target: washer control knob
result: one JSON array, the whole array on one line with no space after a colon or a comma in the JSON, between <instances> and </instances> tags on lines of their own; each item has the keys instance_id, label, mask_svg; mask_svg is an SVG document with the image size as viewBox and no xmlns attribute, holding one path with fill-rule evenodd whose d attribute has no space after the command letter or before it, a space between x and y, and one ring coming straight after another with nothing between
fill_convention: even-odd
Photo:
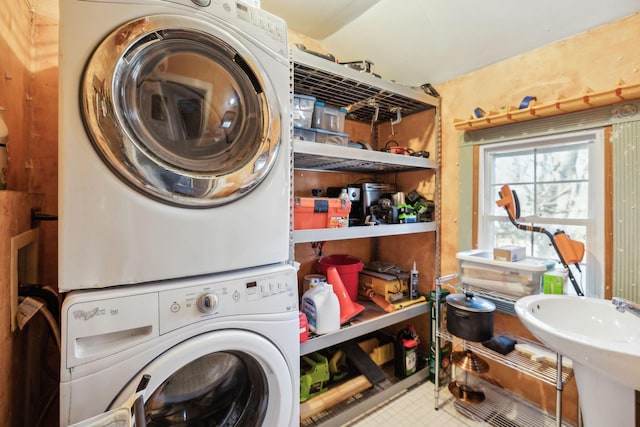
<instances>
[{"instance_id":1,"label":"washer control knob","mask_svg":"<svg viewBox=\"0 0 640 427\"><path fill-rule=\"evenodd\" d=\"M216 294L208 292L199 296L197 300L197 307L200 312L205 314L210 313L215 309L218 303L218 298Z\"/></svg>"}]
</instances>

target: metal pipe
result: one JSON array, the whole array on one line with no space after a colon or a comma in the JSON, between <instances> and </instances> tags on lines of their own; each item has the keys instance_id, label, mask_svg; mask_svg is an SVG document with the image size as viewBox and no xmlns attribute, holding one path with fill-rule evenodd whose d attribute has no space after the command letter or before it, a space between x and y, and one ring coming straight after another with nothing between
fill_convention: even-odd
<instances>
[{"instance_id":1,"label":"metal pipe","mask_svg":"<svg viewBox=\"0 0 640 427\"><path fill-rule=\"evenodd\" d=\"M615 306L617 311L623 313L627 311L636 316L640 318L640 304L638 304L620 297L612 297L612 302Z\"/></svg>"},{"instance_id":2,"label":"metal pipe","mask_svg":"<svg viewBox=\"0 0 640 427\"><path fill-rule=\"evenodd\" d=\"M431 320L434 322L434 328L430 331L433 335L435 357L434 362L434 400L435 410L439 410L439 389L440 388L439 373L440 359L439 342L440 344L439 335L440 324L438 322L439 318L440 304L439 305L441 283L443 278L436 278L435 295L435 319Z\"/></svg>"},{"instance_id":3,"label":"metal pipe","mask_svg":"<svg viewBox=\"0 0 640 427\"><path fill-rule=\"evenodd\" d=\"M556 381L556 427L562 427L562 393L563 389L562 372L562 356L560 353L556 353L557 364L556 368L557 372Z\"/></svg>"}]
</instances>

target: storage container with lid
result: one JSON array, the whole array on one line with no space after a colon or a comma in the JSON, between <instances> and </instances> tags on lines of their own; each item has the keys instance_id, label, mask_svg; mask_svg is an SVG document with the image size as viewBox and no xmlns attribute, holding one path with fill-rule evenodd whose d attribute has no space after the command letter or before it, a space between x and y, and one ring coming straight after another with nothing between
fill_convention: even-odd
<instances>
[{"instance_id":1,"label":"storage container with lid","mask_svg":"<svg viewBox=\"0 0 640 427\"><path fill-rule=\"evenodd\" d=\"M480 250L469 250L457 253L457 258L459 262L459 276L462 283L470 286L517 297L539 293L541 289L541 282L544 273L551 270L557 265L557 261L527 257L522 260L513 262L507 261L495 261L492 252Z\"/></svg>"},{"instance_id":2,"label":"storage container with lid","mask_svg":"<svg viewBox=\"0 0 640 427\"><path fill-rule=\"evenodd\" d=\"M316 129L312 129L307 127L294 126L294 138L300 140L305 141L316 142L316 133L317 135Z\"/></svg>"},{"instance_id":3,"label":"storage container with lid","mask_svg":"<svg viewBox=\"0 0 640 427\"><path fill-rule=\"evenodd\" d=\"M349 227L348 218L351 207L351 201L334 198L308 197L294 197L294 230L309 229L336 228L340 228Z\"/></svg>"},{"instance_id":4,"label":"storage container with lid","mask_svg":"<svg viewBox=\"0 0 640 427\"><path fill-rule=\"evenodd\" d=\"M315 129L316 133L315 137L317 142L335 145L342 146L348 146L349 134L348 134L320 129Z\"/></svg>"},{"instance_id":5,"label":"storage container with lid","mask_svg":"<svg viewBox=\"0 0 640 427\"><path fill-rule=\"evenodd\" d=\"M344 132L344 123L347 112L346 108L338 108L326 106L324 102L316 101L314 107L311 127L319 129L322 129L340 133Z\"/></svg>"},{"instance_id":6,"label":"storage container with lid","mask_svg":"<svg viewBox=\"0 0 640 427\"><path fill-rule=\"evenodd\" d=\"M310 128L311 126L316 98L312 96L298 94L294 94L293 107L293 122L294 126L298 126L303 127Z\"/></svg>"}]
</instances>

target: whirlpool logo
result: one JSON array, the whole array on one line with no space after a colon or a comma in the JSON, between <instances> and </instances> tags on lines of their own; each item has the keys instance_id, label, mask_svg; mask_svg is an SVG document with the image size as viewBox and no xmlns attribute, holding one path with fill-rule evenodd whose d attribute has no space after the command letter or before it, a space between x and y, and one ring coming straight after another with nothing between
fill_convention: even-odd
<instances>
[{"instance_id":1,"label":"whirlpool logo","mask_svg":"<svg viewBox=\"0 0 640 427\"><path fill-rule=\"evenodd\" d=\"M99 316L106 315L106 309L97 307L93 309L88 311L82 310L77 310L73 311L73 315L75 319L80 320L87 321L96 316Z\"/></svg>"}]
</instances>

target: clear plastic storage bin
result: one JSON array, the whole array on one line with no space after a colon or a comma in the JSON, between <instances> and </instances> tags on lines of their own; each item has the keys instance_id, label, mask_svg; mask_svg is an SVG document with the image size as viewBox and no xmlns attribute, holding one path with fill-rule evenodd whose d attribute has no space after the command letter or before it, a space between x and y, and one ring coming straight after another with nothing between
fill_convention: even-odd
<instances>
[{"instance_id":1,"label":"clear plastic storage bin","mask_svg":"<svg viewBox=\"0 0 640 427\"><path fill-rule=\"evenodd\" d=\"M294 126L294 138L299 140L315 142L316 140L316 129L313 129L304 127Z\"/></svg>"},{"instance_id":2,"label":"clear plastic storage bin","mask_svg":"<svg viewBox=\"0 0 640 427\"><path fill-rule=\"evenodd\" d=\"M473 287L517 297L540 293L543 274L551 270L558 264L554 261L527 257L522 260L511 262L494 260L492 251L471 250L457 253L457 257L459 264L459 278L462 283Z\"/></svg>"},{"instance_id":3,"label":"clear plastic storage bin","mask_svg":"<svg viewBox=\"0 0 640 427\"><path fill-rule=\"evenodd\" d=\"M314 107L311 127L340 133L344 132L344 124L347 110L343 108L335 108L326 106L324 102L316 101Z\"/></svg>"},{"instance_id":4,"label":"clear plastic storage bin","mask_svg":"<svg viewBox=\"0 0 640 427\"><path fill-rule=\"evenodd\" d=\"M293 109L293 122L294 126L298 126L307 128L311 127L314 110L314 106L316 101L316 97L298 94L294 94Z\"/></svg>"},{"instance_id":5,"label":"clear plastic storage bin","mask_svg":"<svg viewBox=\"0 0 640 427\"><path fill-rule=\"evenodd\" d=\"M322 129L314 129L316 133L315 137L317 142L336 145L343 146L348 146L349 134L346 134L338 132L329 131Z\"/></svg>"}]
</instances>

